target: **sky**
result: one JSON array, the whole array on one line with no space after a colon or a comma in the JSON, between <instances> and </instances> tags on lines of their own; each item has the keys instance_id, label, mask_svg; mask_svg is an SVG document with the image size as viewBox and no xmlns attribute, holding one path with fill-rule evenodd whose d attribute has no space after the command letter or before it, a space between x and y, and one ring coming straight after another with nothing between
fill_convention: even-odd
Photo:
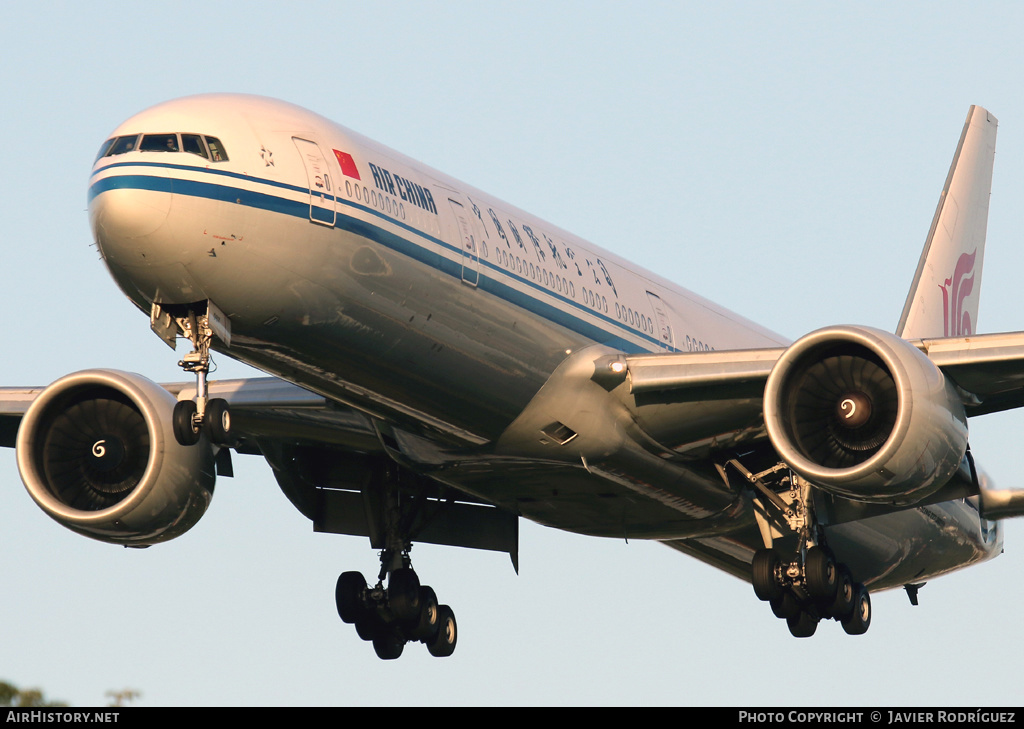
<instances>
[{"instance_id":1,"label":"sky","mask_svg":"<svg viewBox=\"0 0 1024 729\"><path fill-rule=\"evenodd\" d=\"M982 104L1000 120L979 331L1024 330L1019 273L1024 267L1023 7L1019 3L499 2L57 2L42 0L0 8L0 138L4 139L0 288L5 333L0 385L43 385L80 368L115 367L166 382L184 379L171 353L108 276L87 231L86 186L95 151L121 121L154 103L193 93L231 91L268 95L304 106L621 255L793 339L830 324L896 325L968 108ZM332 591L340 571L377 572L377 557L365 539L318 534L281 494L265 462L236 455L234 479L220 479L211 508L193 531L168 544L135 551L78 537L44 516L23 489L11 451L0 452L0 679L79 706L103 704L106 692L131 688L142 693L136 705L442 705L979 706L1021 704L1018 655L1024 642L1024 527L1008 521L1004 556L927 584L914 608L901 590L874 594L872 628L855 638L829 620L809 639L795 640L746 583L655 543L594 539L521 523L518 576L505 555L419 544L412 551L418 573L456 613L461 636L454 656L439 661L415 644L397 661L382 661L336 615ZM997 484L1020 485L1021 412L972 420L971 450ZM220 357L217 377L254 376L254 371Z\"/></svg>"}]
</instances>

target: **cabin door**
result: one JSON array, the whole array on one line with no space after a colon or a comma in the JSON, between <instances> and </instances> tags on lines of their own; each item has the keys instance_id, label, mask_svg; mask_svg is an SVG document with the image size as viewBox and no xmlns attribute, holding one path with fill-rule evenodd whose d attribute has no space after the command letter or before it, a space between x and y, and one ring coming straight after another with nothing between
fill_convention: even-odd
<instances>
[{"instance_id":1,"label":"cabin door","mask_svg":"<svg viewBox=\"0 0 1024 729\"><path fill-rule=\"evenodd\" d=\"M670 321L667 308L661 298L656 294L648 291L647 294L655 314L656 332L661 345L668 350L674 350L674 338L671 321Z\"/></svg>"},{"instance_id":2,"label":"cabin door","mask_svg":"<svg viewBox=\"0 0 1024 729\"><path fill-rule=\"evenodd\" d=\"M463 205L449 197L449 201L455 216L458 236L462 253L462 278L463 282L475 287L479 282L479 254L477 240L471 220Z\"/></svg>"},{"instance_id":3,"label":"cabin door","mask_svg":"<svg viewBox=\"0 0 1024 729\"><path fill-rule=\"evenodd\" d=\"M335 226L336 216L336 201L332 169L316 143L302 138L292 137L303 161L306 173L310 195L310 203L309 216L312 222L331 227Z\"/></svg>"}]
</instances>

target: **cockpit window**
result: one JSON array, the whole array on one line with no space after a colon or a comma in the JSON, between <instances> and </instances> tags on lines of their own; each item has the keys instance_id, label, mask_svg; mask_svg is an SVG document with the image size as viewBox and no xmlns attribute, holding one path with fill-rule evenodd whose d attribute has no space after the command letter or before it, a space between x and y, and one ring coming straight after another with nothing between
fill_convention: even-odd
<instances>
[{"instance_id":1,"label":"cockpit window","mask_svg":"<svg viewBox=\"0 0 1024 729\"><path fill-rule=\"evenodd\" d=\"M97 158L122 154L138 149L141 152L185 152L197 155L214 162L227 161L228 157L220 140L214 137L191 133L159 133L157 134L131 135L113 138L106 141L101 147Z\"/></svg>"},{"instance_id":2,"label":"cockpit window","mask_svg":"<svg viewBox=\"0 0 1024 729\"><path fill-rule=\"evenodd\" d=\"M98 153L95 158L94 162L97 161L108 153L111 148L116 141L116 138L112 138L107 140L102 144Z\"/></svg>"},{"instance_id":3,"label":"cockpit window","mask_svg":"<svg viewBox=\"0 0 1024 729\"><path fill-rule=\"evenodd\" d=\"M211 159L201 136L197 134L181 134L182 146L183 151L201 156L207 159Z\"/></svg>"},{"instance_id":4,"label":"cockpit window","mask_svg":"<svg viewBox=\"0 0 1024 729\"><path fill-rule=\"evenodd\" d=\"M139 150L145 152L176 152L180 150L177 138L177 134L171 133L163 133L159 134L146 134L143 138Z\"/></svg>"},{"instance_id":5,"label":"cockpit window","mask_svg":"<svg viewBox=\"0 0 1024 729\"><path fill-rule=\"evenodd\" d=\"M212 161L227 161L228 157L224 148L219 139L206 135L205 140L209 148Z\"/></svg>"},{"instance_id":6,"label":"cockpit window","mask_svg":"<svg viewBox=\"0 0 1024 729\"><path fill-rule=\"evenodd\" d=\"M106 153L106 156L111 156L123 154L133 150L138 140L138 135L129 135L116 138Z\"/></svg>"}]
</instances>

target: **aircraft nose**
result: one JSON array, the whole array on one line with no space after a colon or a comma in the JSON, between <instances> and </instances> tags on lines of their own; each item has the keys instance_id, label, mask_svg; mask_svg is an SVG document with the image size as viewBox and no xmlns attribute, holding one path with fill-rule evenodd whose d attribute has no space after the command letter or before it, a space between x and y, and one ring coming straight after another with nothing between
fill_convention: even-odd
<instances>
[{"instance_id":1,"label":"aircraft nose","mask_svg":"<svg viewBox=\"0 0 1024 729\"><path fill-rule=\"evenodd\" d=\"M93 235L104 257L128 264L138 262L139 257L146 258L146 239L159 231L166 221L170 212L172 197L171 192L133 189L108 189L97 194L89 201L90 218Z\"/></svg>"}]
</instances>

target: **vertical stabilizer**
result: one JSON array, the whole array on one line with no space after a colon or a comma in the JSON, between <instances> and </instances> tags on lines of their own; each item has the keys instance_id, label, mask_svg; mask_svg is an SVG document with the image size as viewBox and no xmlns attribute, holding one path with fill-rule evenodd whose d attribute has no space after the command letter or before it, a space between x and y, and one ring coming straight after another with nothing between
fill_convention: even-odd
<instances>
[{"instance_id":1,"label":"vertical stabilizer","mask_svg":"<svg viewBox=\"0 0 1024 729\"><path fill-rule=\"evenodd\" d=\"M897 335L908 339L932 337L968 336L976 331L997 125L997 120L982 107L972 106L970 110L940 198L913 282L896 331Z\"/></svg>"}]
</instances>

